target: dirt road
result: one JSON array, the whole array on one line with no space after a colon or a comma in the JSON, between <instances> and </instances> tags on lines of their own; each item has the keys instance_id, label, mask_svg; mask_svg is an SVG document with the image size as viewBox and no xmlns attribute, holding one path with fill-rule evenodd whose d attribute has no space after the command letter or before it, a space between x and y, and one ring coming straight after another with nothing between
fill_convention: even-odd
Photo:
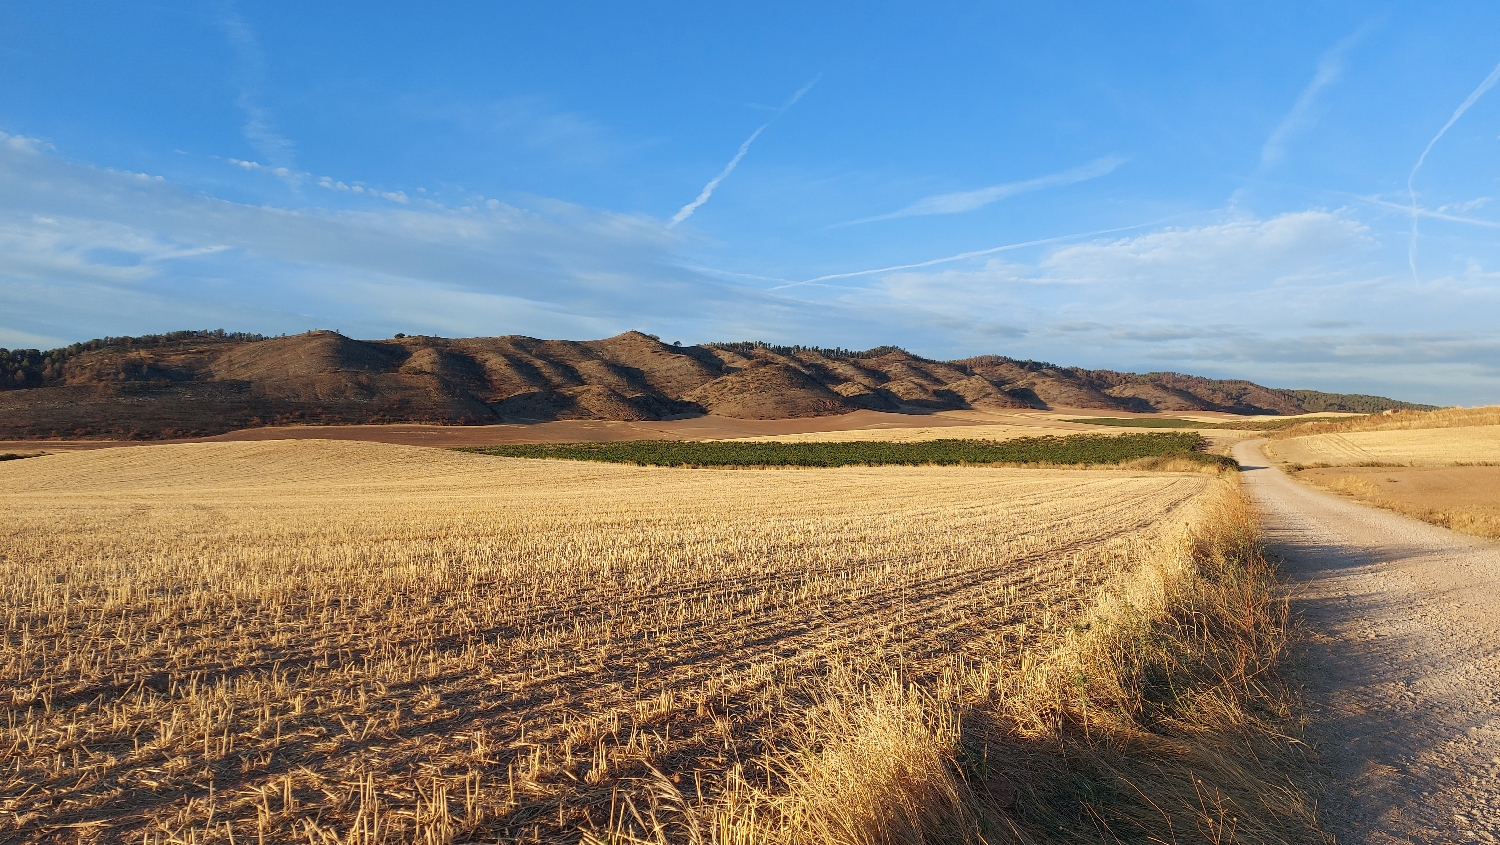
<instances>
[{"instance_id":1,"label":"dirt road","mask_svg":"<svg viewBox=\"0 0 1500 845\"><path fill-rule=\"evenodd\" d=\"M1265 460L1256 441L1245 441L1234 450L1248 488L1261 511L1268 540L1294 590L1294 606L1309 631L1305 673L1311 716L1309 736L1327 770L1320 806L1325 828L1344 844L1500 842L1500 543L1472 538L1399 515L1358 505L1297 483Z\"/></svg>"}]
</instances>

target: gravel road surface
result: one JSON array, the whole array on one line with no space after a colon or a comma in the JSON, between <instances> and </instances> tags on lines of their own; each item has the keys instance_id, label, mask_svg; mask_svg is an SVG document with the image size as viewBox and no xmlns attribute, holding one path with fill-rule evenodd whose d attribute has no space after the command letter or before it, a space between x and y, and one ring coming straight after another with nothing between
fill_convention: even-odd
<instances>
[{"instance_id":1,"label":"gravel road surface","mask_svg":"<svg viewBox=\"0 0 1500 845\"><path fill-rule=\"evenodd\" d=\"M1309 741L1317 748L1325 773L1319 804L1325 827L1341 843L1500 843L1500 544L1466 536L1393 513L1363 506L1297 483L1262 456L1259 440L1239 443L1233 448L1249 492L1260 509L1267 540L1293 590L1293 606L1308 631L1305 660L1301 666L1310 710Z\"/></svg>"}]
</instances>

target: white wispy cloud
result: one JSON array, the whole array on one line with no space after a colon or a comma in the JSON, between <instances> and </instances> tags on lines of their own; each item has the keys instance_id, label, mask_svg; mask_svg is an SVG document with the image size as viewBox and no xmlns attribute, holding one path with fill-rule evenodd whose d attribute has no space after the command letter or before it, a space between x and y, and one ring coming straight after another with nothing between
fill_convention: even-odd
<instances>
[{"instance_id":1,"label":"white wispy cloud","mask_svg":"<svg viewBox=\"0 0 1500 845\"><path fill-rule=\"evenodd\" d=\"M1428 143L1414 165L1408 177L1408 191L1411 214L1411 228L1408 249L1408 262L1413 281L1418 282L1418 273L1416 259L1418 235L1418 208L1414 188L1414 181L1426 158L1436 144L1459 119L1473 105L1500 80L1500 63L1460 105L1449 119Z\"/></svg>"},{"instance_id":2,"label":"white wispy cloud","mask_svg":"<svg viewBox=\"0 0 1500 845\"><path fill-rule=\"evenodd\" d=\"M996 201L1020 194L1087 181L1107 175L1129 159L1116 156L1106 156L1072 169L1032 179L1001 184L970 191L948 193L925 198L897 211L840 223L835 226L846 226L914 216L962 213L984 207Z\"/></svg>"},{"instance_id":3,"label":"white wispy cloud","mask_svg":"<svg viewBox=\"0 0 1500 845\"><path fill-rule=\"evenodd\" d=\"M1272 285L1285 278L1304 278L1330 263L1338 267L1350 256L1366 252L1375 245L1368 227L1339 213L1313 210L1285 213L1266 219L1239 219L1211 225L1159 230L1129 238L1062 246L1038 264L1041 277L1049 281L1118 285L1147 285L1155 291L1184 286L1205 286L1217 291Z\"/></svg>"},{"instance_id":4,"label":"white wispy cloud","mask_svg":"<svg viewBox=\"0 0 1500 845\"><path fill-rule=\"evenodd\" d=\"M51 147L39 139L0 131L0 144L9 151L17 153L36 154Z\"/></svg>"},{"instance_id":5,"label":"white wispy cloud","mask_svg":"<svg viewBox=\"0 0 1500 845\"><path fill-rule=\"evenodd\" d=\"M766 124L756 129L740 146L735 155L719 174L709 181L694 200L683 206L670 220L667 227L671 229L689 217L711 197L713 192L718 186L738 165L748 152L751 145L770 124Z\"/></svg>"},{"instance_id":6,"label":"white wispy cloud","mask_svg":"<svg viewBox=\"0 0 1500 845\"><path fill-rule=\"evenodd\" d=\"M1207 298L1244 290L1269 289L1289 279L1308 279L1373 246L1367 226L1325 210L1282 214L1268 219L1244 219L1206 225L1155 229L1134 236L1105 239L1095 233L1085 243L1060 243L1089 235L1012 245L1016 247L1053 244L1058 246L1029 263L1007 262L994 257L977 267L918 272L939 262L929 262L877 271L882 277L863 293L896 297L908 304L924 303L951 310L954 314L986 312L1022 295L1021 289L1093 289L1095 294L1050 294L1096 301L1106 316L1117 304L1116 297L1140 300L1187 295ZM988 256L1012 247L1003 247L938 261ZM1131 319L1103 319L1116 330L1135 324ZM1041 317L1049 323L1057 320L1056 314Z\"/></svg>"},{"instance_id":7,"label":"white wispy cloud","mask_svg":"<svg viewBox=\"0 0 1500 845\"><path fill-rule=\"evenodd\" d=\"M295 144L274 130L272 114L261 103L259 90L265 76L265 58L254 31L227 2L219 22L234 50L236 59L238 92L235 103L246 119L241 131L255 150L275 167L289 167L295 162Z\"/></svg>"},{"instance_id":8,"label":"white wispy cloud","mask_svg":"<svg viewBox=\"0 0 1500 845\"><path fill-rule=\"evenodd\" d=\"M1367 26L1339 41L1321 56L1313 77L1299 95L1293 106L1267 138L1261 149L1261 170L1277 166L1285 159L1287 145L1294 136L1308 128L1315 122L1317 101L1323 91L1340 80L1346 68L1346 57L1349 50L1369 31Z\"/></svg>"},{"instance_id":9,"label":"white wispy cloud","mask_svg":"<svg viewBox=\"0 0 1500 845\"><path fill-rule=\"evenodd\" d=\"M700 207L707 202L716 188L738 165L748 152L754 141L783 114L797 102L818 82L821 77L816 77L801 88L764 124L757 128L739 147L735 155L719 174L709 181L694 200L685 205L672 217L667 225L668 230L673 228L689 217Z\"/></svg>"},{"instance_id":10,"label":"white wispy cloud","mask_svg":"<svg viewBox=\"0 0 1500 845\"><path fill-rule=\"evenodd\" d=\"M361 182L347 183L329 176L315 176L309 172L265 165L255 161L232 158L226 158L226 163L243 170L267 174L296 185L309 181L325 189L380 198L401 204L410 203L410 197L403 191L386 191L371 187Z\"/></svg>"},{"instance_id":11,"label":"white wispy cloud","mask_svg":"<svg viewBox=\"0 0 1500 845\"><path fill-rule=\"evenodd\" d=\"M1489 324L1500 307L1500 274L1475 260L1466 276L1429 281L1415 291L1401 272L1383 277L1377 268L1378 237L1348 211L1312 211L1165 228L1162 220L1130 232L1091 233L1010 244L912 264L832 276L864 275L859 285L809 284L768 292L769 279L726 280L685 265L686 239L645 215L617 214L534 197L522 208L465 197L457 208L414 196L409 204L363 203L341 208L338 188L279 205L264 198L253 204L220 199L209 187L85 164L48 150L42 141L0 134L0 345L49 346L103 335L218 327L275 333L321 327L366 337L405 333L601 337L634 327L686 342L744 338L857 347L893 342L939 358L995 353L1122 369L1168 369L1246 377L1285 386L1333 389L1342 385L1419 400L1474 403L1500 398L1500 347Z\"/></svg>"},{"instance_id":12,"label":"white wispy cloud","mask_svg":"<svg viewBox=\"0 0 1500 845\"><path fill-rule=\"evenodd\" d=\"M1295 137L1315 124L1318 116L1318 101L1323 92L1341 79L1345 71L1348 52L1373 29L1374 24L1367 24L1358 30L1337 42L1320 56L1313 77L1302 90L1291 108L1268 136L1262 146L1259 162L1248 182L1257 182L1286 159L1288 145ZM1229 199L1228 205L1235 208L1241 201L1250 187L1247 183L1235 190Z\"/></svg>"},{"instance_id":13,"label":"white wispy cloud","mask_svg":"<svg viewBox=\"0 0 1500 845\"><path fill-rule=\"evenodd\" d=\"M215 326L275 332L325 327L376 336L389 331L476 334L535 333L566 337L605 336L631 327L666 332L676 325L678 337L708 339L680 328L703 325L702 313L771 315L783 331L813 319L751 287L714 279L681 266L675 253L683 240L647 216L604 212L538 197L523 208L466 196L458 208L423 199L390 206L320 207L300 198L294 207L220 199L200 188L154 177L91 166L39 150L39 143L11 143L9 134L0 141L0 326L13 333L78 340L101 335ZM255 173L268 166L230 166Z\"/></svg>"}]
</instances>

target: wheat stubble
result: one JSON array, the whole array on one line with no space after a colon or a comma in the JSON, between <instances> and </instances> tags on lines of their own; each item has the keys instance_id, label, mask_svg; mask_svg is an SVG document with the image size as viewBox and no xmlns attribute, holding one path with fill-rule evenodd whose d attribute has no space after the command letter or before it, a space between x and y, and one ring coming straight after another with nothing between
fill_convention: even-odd
<instances>
[{"instance_id":1,"label":"wheat stubble","mask_svg":"<svg viewBox=\"0 0 1500 845\"><path fill-rule=\"evenodd\" d=\"M1015 673L1051 646L1102 587L1182 521L1211 480L1202 476L1099 471L884 467L825 470L681 470L507 459L376 444L288 441L167 446L57 455L0 465L0 603L6 626L0 664L9 691L0 769L0 830L16 841L447 841L477 837L576 842L579 829L604 829L621 801L660 773L688 798L713 796L736 769L752 781L786 741L831 672L933 684L960 665Z\"/></svg>"}]
</instances>

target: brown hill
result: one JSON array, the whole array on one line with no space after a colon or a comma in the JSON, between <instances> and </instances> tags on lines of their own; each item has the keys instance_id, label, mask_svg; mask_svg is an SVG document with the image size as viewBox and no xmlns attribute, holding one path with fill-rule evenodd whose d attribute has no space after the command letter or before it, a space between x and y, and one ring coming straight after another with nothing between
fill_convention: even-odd
<instances>
[{"instance_id":1,"label":"brown hill","mask_svg":"<svg viewBox=\"0 0 1500 845\"><path fill-rule=\"evenodd\" d=\"M51 351L0 350L0 439L55 437L153 438L215 434L239 428L288 423L343 424L398 422L473 424L574 419L655 420L710 413L749 420L840 414L862 409L916 413L966 408L1088 408L1123 411L1194 410L1284 414L1316 410L1372 411L1415 406L1382 398L1271 389L1245 381L1219 381L1172 373L1132 374L1070 368L991 355L949 362L928 360L891 346L862 352L746 343L677 347L636 331L597 341L542 340L518 336L452 339L416 336L363 342L327 330L271 339L219 331L97 340Z\"/></svg>"}]
</instances>

